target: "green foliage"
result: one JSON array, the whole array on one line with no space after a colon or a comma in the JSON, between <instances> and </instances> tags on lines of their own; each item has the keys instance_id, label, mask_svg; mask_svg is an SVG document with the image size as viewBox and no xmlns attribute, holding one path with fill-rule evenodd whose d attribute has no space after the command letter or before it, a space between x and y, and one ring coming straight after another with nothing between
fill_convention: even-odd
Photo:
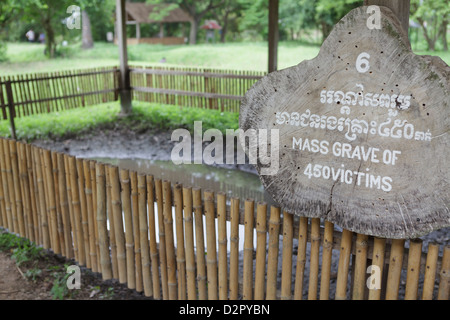
<instances>
[{"instance_id":1,"label":"green foliage","mask_svg":"<svg viewBox=\"0 0 450 320\"><path fill-rule=\"evenodd\" d=\"M450 5L448 0L411 0L411 18L419 23L420 26L427 44L427 50L434 51L439 48L448 51L448 47L447 30L450 23Z\"/></svg>"},{"instance_id":2,"label":"green foliage","mask_svg":"<svg viewBox=\"0 0 450 320\"><path fill-rule=\"evenodd\" d=\"M0 62L8 61L7 60L7 50L6 43L1 41L0 39Z\"/></svg>"},{"instance_id":3,"label":"green foliage","mask_svg":"<svg viewBox=\"0 0 450 320\"><path fill-rule=\"evenodd\" d=\"M195 108L182 108L177 106L153 104L137 102L134 102L132 116L120 120L124 122L123 124L131 126L136 130L158 129L167 130L173 130L179 128L185 128L192 132L194 129L194 121L203 121L203 130L214 128L220 130L224 134L226 129L236 129L240 126L238 125L239 117L238 113L222 112L214 110Z\"/></svg>"},{"instance_id":4,"label":"green foliage","mask_svg":"<svg viewBox=\"0 0 450 320\"><path fill-rule=\"evenodd\" d=\"M49 267L49 271L52 271L53 281L53 285L50 291L54 300L62 300L66 298L71 298L78 291L74 290L70 290L67 286L67 281L71 274L65 272L69 265L65 264L64 267L58 266Z\"/></svg>"},{"instance_id":5,"label":"green foliage","mask_svg":"<svg viewBox=\"0 0 450 320\"><path fill-rule=\"evenodd\" d=\"M4 232L0 232L0 251L12 252L11 258L14 260L18 268L26 263L29 267L23 275L28 279L34 281L42 274L42 270L36 267L37 262L39 258L43 257L43 249L37 246L26 238L21 238L16 236L16 235Z\"/></svg>"},{"instance_id":6,"label":"green foliage","mask_svg":"<svg viewBox=\"0 0 450 320\"><path fill-rule=\"evenodd\" d=\"M55 138L73 135L89 128L114 121L120 109L117 103L105 104L83 108L78 108L65 111L46 114L40 114L29 117L15 118L17 138L29 141L42 138ZM8 137L10 136L8 121L4 120L0 122L0 135Z\"/></svg>"},{"instance_id":7,"label":"green foliage","mask_svg":"<svg viewBox=\"0 0 450 320\"><path fill-rule=\"evenodd\" d=\"M120 126L125 126L137 131L152 130L158 129L169 130L180 128L185 128L193 131L195 121L203 121L203 129L215 128L221 130L224 134L226 129L238 129L238 113L221 112L217 110L194 108L182 108L177 106L146 103L134 101L133 106L133 112L129 117L121 118L116 117L120 110L119 103L111 103L82 108L73 109L61 112L35 115L31 117L16 118L16 133L19 139L30 141L49 138L67 138L96 127L112 127L116 124ZM0 135L9 137L9 122L5 120L0 122Z\"/></svg>"}]
</instances>

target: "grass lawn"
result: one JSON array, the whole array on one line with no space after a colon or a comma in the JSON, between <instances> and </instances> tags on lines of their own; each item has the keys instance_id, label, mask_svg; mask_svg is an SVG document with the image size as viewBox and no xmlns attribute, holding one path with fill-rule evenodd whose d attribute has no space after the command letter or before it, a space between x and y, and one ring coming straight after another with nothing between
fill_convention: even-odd
<instances>
[{"instance_id":1,"label":"grass lawn","mask_svg":"<svg viewBox=\"0 0 450 320\"><path fill-rule=\"evenodd\" d=\"M255 42L253 43L228 43L170 46L141 44L128 46L129 63L136 65L158 65L161 58L166 58L166 66L186 66L240 70L266 71L267 67L268 51L266 42ZM119 65L118 48L113 44L98 42L92 50L83 50L77 45L70 46L64 49L65 56L49 60L44 55L44 46L40 44L16 43L8 43L8 52L9 61L0 63L0 74L4 75L64 70L106 66L115 66ZM279 46L279 70L298 64L306 59L311 59L317 56L320 46L295 42L281 42ZM448 64L450 64L450 52L435 52L417 51L416 53L422 55L438 55Z\"/></svg>"},{"instance_id":2,"label":"grass lawn","mask_svg":"<svg viewBox=\"0 0 450 320\"><path fill-rule=\"evenodd\" d=\"M174 66L186 66L241 70L267 70L267 43L259 43L200 44L194 46L186 45L170 46L141 44L128 46L129 63L137 65L158 64L161 59L165 58L167 62L163 65ZM36 72L43 72L94 67L119 65L118 47L112 44L98 42L92 50L81 50L78 45L65 48L66 57L61 57L50 60L44 56L44 45L23 43L8 43L8 52L9 62L0 63L0 74L12 74ZM279 55L279 63L281 69L298 64L305 59L313 59L319 51L319 46L286 42L280 44Z\"/></svg>"},{"instance_id":3,"label":"grass lawn","mask_svg":"<svg viewBox=\"0 0 450 320\"><path fill-rule=\"evenodd\" d=\"M193 132L194 126L194 121L202 121L203 130L214 128L221 130L224 134L226 129L238 129L239 114L199 108L182 108L177 106L133 101L133 113L128 117L117 117L120 110L119 102L101 104L83 108L72 109L61 112L35 115L31 117L15 118L17 139L30 142L36 139L57 138L68 138L77 134L95 127L112 128L116 125L131 128L136 131L155 130L155 129L170 130L185 128ZM10 137L10 128L8 120L1 120L0 125L0 136Z\"/></svg>"}]
</instances>

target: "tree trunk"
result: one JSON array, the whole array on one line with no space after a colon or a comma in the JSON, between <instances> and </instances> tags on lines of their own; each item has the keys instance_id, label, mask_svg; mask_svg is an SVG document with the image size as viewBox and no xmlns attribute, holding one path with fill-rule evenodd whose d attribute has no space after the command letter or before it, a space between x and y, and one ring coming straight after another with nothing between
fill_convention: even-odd
<instances>
[{"instance_id":1,"label":"tree trunk","mask_svg":"<svg viewBox=\"0 0 450 320\"><path fill-rule=\"evenodd\" d=\"M94 44L92 34L90 19L87 12L84 9L82 12L82 48L85 49L89 49L93 48Z\"/></svg>"},{"instance_id":2,"label":"tree trunk","mask_svg":"<svg viewBox=\"0 0 450 320\"><path fill-rule=\"evenodd\" d=\"M446 19L442 24L442 36L443 46L443 50L447 52L448 51L449 51L447 38L447 34L448 22Z\"/></svg>"},{"instance_id":3,"label":"tree trunk","mask_svg":"<svg viewBox=\"0 0 450 320\"><path fill-rule=\"evenodd\" d=\"M197 36L199 24L199 21L195 19L193 19L191 23L190 34L190 44L196 44L197 42Z\"/></svg>"},{"instance_id":4,"label":"tree trunk","mask_svg":"<svg viewBox=\"0 0 450 320\"><path fill-rule=\"evenodd\" d=\"M43 26L45 30L46 34L46 54L50 59L54 58L55 54L55 39L54 32L53 28L49 19L44 21L43 22Z\"/></svg>"},{"instance_id":5,"label":"tree trunk","mask_svg":"<svg viewBox=\"0 0 450 320\"><path fill-rule=\"evenodd\" d=\"M227 42L226 41L226 35L228 28L228 19L226 18L223 25L221 32L220 42L221 41L223 43Z\"/></svg>"}]
</instances>

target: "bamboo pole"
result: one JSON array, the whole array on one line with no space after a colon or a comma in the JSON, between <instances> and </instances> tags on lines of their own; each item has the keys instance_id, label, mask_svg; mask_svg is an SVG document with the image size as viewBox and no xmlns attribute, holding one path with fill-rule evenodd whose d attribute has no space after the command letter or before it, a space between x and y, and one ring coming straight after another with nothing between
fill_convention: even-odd
<instances>
[{"instance_id":1,"label":"bamboo pole","mask_svg":"<svg viewBox=\"0 0 450 320\"><path fill-rule=\"evenodd\" d=\"M183 216L183 204L182 189L182 185L176 184L174 187L174 203L175 211L176 233L177 247L176 252L176 256L178 275L178 300L186 300L186 269L185 248L184 239Z\"/></svg>"},{"instance_id":2,"label":"bamboo pole","mask_svg":"<svg viewBox=\"0 0 450 320\"><path fill-rule=\"evenodd\" d=\"M118 279L119 277L118 269L117 252L117 247L116 243L115 234L114 218L112 200L111 191L112 187L110 177L110 165L105 165L105 173L107 193L107 217L109 224L109 234L111 255L112 267L113 278ZM90 241L90 247L91 253L95 252L95 241ZM85 168L85 176L86 172L87 165L85 162L84 170ZM90 234L94 234L93 229L92 232L90 230Z\"/></svg>"},{"instance_id":3,"label":"bamboo pole","mask_svg":"<svg viewBox=\"0 0 450 320\"><path fill-rule=\"evenodd\" d=\"M135 260L134 253L134 245L133 226L131 209L130 186L130 182L129 171L125 169L120 169L121 195L122 207L124 216L125 226L126 251L127 271L127 285L129 289L135 289L136 287Z\"/></svg>"},{"instance_id":4,"label":"bamboo pole","mask_svg":"<svg viewBox=\"0 0 450 320\"><path fill-rule=\"evenodd\" d=\"M308 222L308 218L304 217L300 217L299 221L298 242L297 264L296 269L296 275L294 293L294 300L303 300L303 283L305 270L306 260L307 240Z\"/></svg>"},{"instance_id":5,"label":"bamboo pole","mask_svg":"<svg viewBox=\"0 0 450 320\"><path fill-rule=\"evenodd\" d=\"M80 265L85 265L86 262L85 257L84 247L83 240L83 231L81 227L81 219L80 198L77 185L77 178L76 161L75 157L71 156L68 159L70 174L70 179L72 199L72 203L74 215L74 222L75 228L77 235L78 261Z\"/></svg>"},{"instance_id":6,"label":"bamboo pole","mask_svg":"<svg viewBox=\"0 0 450 320\"><path fill-rule=\"evenodd\" d=\"M150 257L149 242L148 235L149 229L147 221L147 207L146 198L147 194L146 185L146 179L145 175L139 174L137 178L138 182L137 189L138 187L138 204L139 218L138 222L140 231L139 234L139 238L141 253L141 262L136 261L137 263L141 263L142 269L143 286L144 294L147 298L153 296L153 287L150 269L151 262Z\"/></svg>"},{"instance_id":7,"label":"bamboo pole","mask_svg":"<svg viewBox=\"0 0 450 320\"><path fill-rule=\"evenodd\" d=\"M445 245L442 260L442 264L440 274L440 278L438 294L438 300L449 300L450 290L450 245Z\"/></svg>"},{"instance_id":8,"label":"bamboo pole","mask_svg":"<svg viewBox=\"0 0 450 320\"><path fill-rule=\"evenodd\" d=\"M61 209L61 204L59 194L59 178L58 180L59 172L57 162L57 152L51 152L52 163L53 171L54 189L56 206L57 228L57 232L60 244L60 250L62 255L66 257L65 244L64 227L63 225Z\"/></svg>"},{"instance_id":9,"label":"bamboo pole","mask_svg":"<svg viewBox=\"0 0 450 320\"><path fill-rule=\"evenodd\" d=\"M377 236L374 240L372 259L372 266L378 267L377 271L371 269L372 276L373 274L376 278L378 275L378 279L375 279L376 283L371 283L369 290L369 295L368 300L380 300L381 294L381 280L383 277L385 250L386 239L382 238L377 238ZM379 274L375 274L378 272L379 270ZM372 273L373 270L375 273Z\"/></svg>"},{"instance_id":10,"label":"bamboo pole","mask_svg":"<svg viewBox=\"0 0 450 320\"><path fill-rule=\"evenodd\" d=\"M117 259L119 278L119 282L123 284L127 282L127 266L125 248L125 242L123 225L122 208L119 179L118 172L118 168L114 166L109 166L109 173L111 185L111 196L112 210L114 222L114 226L115 238L117 249Z\"/></svg>"},{"instance_id":11,"label":"bamboo pole","mask_svg":"<svg viewBox=\"0 0 450 320\"><path fill-rule=\"evenodd\" d=\"M40 225L41 235L42 239L41 242L45 250L50 248L50 236L47 219L46 210L45 196L44 191L43 176L40 156L39 155L39 150L36 146L34 149L36 168L37 188L39 197Z\"/></svg>"},{"instance_id":12,"label":"bamboo pole","mask_svg":"<svg viewBox=\"0 0 450 320\"><path fill-rule=\"evenodd\" d=\"M97 265L96 261L91 263L90 249L89 236L89 228L86 198L85 187L85 180L83 166L83 160L79 159L76 159L77 175L78 187L80 198L81 223L83 234L84 249L86 262L86 267L91 269L95 272L100 271L97 269ZM98 219L97 214L99 212L94 212L96 220Z\"/></svg>"},{"instance_id":13,"label":"bamboo pole","mask_svg":"<svg viewBox=\"0 0 450 320\"><path fill-rule=\"evenodd\" d=\"M194 238L193 214L192 191L192 187L183 187L183 202L184 212L185 230L186 252L186 267L187 289L187 299L192 300L196 300L197 296L196 288L195 263Z\"/></svg>"},{"instance_id":14,"label":"bamboo pole","mask_svg":"<svg viewBox=\"0 0 450 320\"><path fill-rule=\"evenodd\" d=\"M73 258L73 250L71 229L70 224L70 220L67 195L66 186L67 183L66 178L64 162L64 158L63 154L59 153L57 154L58 178L59 195L61 211L63 227L64 231L66 257Z\"/></svg>"},{"instance_id":15,"label":"bamboo pole","mask_svg":"<svg viewBox=\"0 0 450 320\"><path fill-rule=\"evenodd\" d=\"M13 232L13 224L11 199L12 195L8 184L9 174L6 164L6 154L4 147L3 147L5 143L5 139L2 138L0 141L0 161L2 180L2 184L4 195L5 202L6 218L7 223L3 225L11 232Z\"/></svg>"},{"instance_id":16,"label":"bamboo pole","mask_svg":"<svg viewBox=\"0 0 450 320\"><path fill-rule=\"evenodd\" d=\"M100 255L101 267L102 279L107 280L112 278L112 266L110 256L109 243L107 225L106 198L106 192L105 169L104 164L98 163L96 165L97 201L97 215L96 215L99 238Z\"/></svg>"},{"instance_id":17,"label":"bamboo pole","mask_svg":"<svg viewBox=\"0 0 450 320\"><path fill-rule=\"evenodd\" d=\"M35 242L39 244L39 234L38 221L37 197L35 173L34 166L34 159L32 151L32 147L30 144L26 144L27 164L27 170L29 178L30 186L31 207L32 211L33 221L33 229Z\"/></svg>"},{"instance_id":18,"label":"bamboo pole","mask_svg":"<svg viewBox=\"0 0 450 320\"><path fill-rule=\"evenodd\" d=\"M75 260L78 261L78 254L79 256L78 247L78 241L76 228L75 224L74 211L72 201L71 177L71 174L69 166L69 158L68 154L63 156L64 160L64 163L66 179L67 197L68 202L69 214L71 228L71 232L73 240L73 251Z\"/></svg>"},{"instance_id":19,"label":"bamboo pole","mask_svg":"<svg viewBox=\"0 0 450 320\"><path fill-rule=\"evenodd\" d=\"M290 300L292 295L291 289L292 273L292 260L293 238L293 215L287 212L283 211L283 236L282 259L282 266L281 289L281 300Z\"/></svg>"},{"instance_id":20,"label":"bamboo pole","mask_svg":"<svg viewBox=\"0 0 450 320\"><path fill-rule=\"evenodd\" d=\"M308 291L308 300L317 300L318 284L319 264L320 236L320 218L311 218L311 231L310 229L311 236L311 242L310 265L309 287Z\"/></svg>"},{"instance_id":21,"label":"bamboo pole","mask_svg":"<svg viewBox=\"0 0 450 320\"><path fill-rule=\"evenodd\" d=\"M50 209L51 208L49 204L50 203L49 196L48 184L48 180L46 177L47 172L46 174L47 169L45 165L44 153L44 149L39 149L39 156L41 160L41 165L43 184L44 190L43 188L46 207L45 205L45 213L48 225L49 235L50 245L50 249L53 249L55 246L55 242L54 244L55 239L54 234L55 234L51 220Z\"/></svg>"},{"instance_id":22,"label":"bamboo pole","mask_svg":"<svg viewBox=\"0 0 450 320\"><path fill-rule=\"evenodd\" d=\"M244 204L244 246L243 269L243 300L253 300L252 292L253 293L253 249L254 211L254 201L251 199L247 199Z\"/></svg>"},{"instance_id":23,"label":"bamboo pole","mask_svg":"<svg viewBox=\"0 0 450 320\"><path fill-rule=\"evenodd\" d=\"M272 206L270 211L269 228L268 260L266 288L266 300L275 300L277 292L277 277L279 245L280 216L280 208Z\"/></svg>"},{"instance_id":24,"label":"bamboo pole","mask_svg":"<svg viewBox=\"0 0 450 320\"><path fill-rule=\"evenodd\" d=\"M437 263L439 255L439 245L435 243L430 243L428 246L428 250L425 268L424 280L423 285L422 300L433 300L433 293L435 285L436 274L437 270Z\"/></svg>"},{"instance_id":25,"label":"bamboo pole","mask_svg":"<svg viewBox=\"0 0 450 320\"><path fill-rule=\"evenodd\" d=\"M50 231L52 247L53 251L57 254L61 253L58 238L56 211L56 205L55 190L53 178L52 167L51 154L49 150L42 150L44 158L44 162L45 174L44 184L46 184L47 197L48 203L47 201L48 218L50 222Z\"/></svg>"},{"instance_id":26,"label":"bamboo pole","mask_svg":"<svg viewBox=\"0 0 450 320\"><path fill-rule=\"evenodd\" d=\"M10 223L9 230L14 233L18 233L17 219L16 210L16 198L14 186L13 173L11 166L11 159L9 147L9 143L7 139L3 139L3 149L5 162L5 166L4 166L6 174L7 186L5 189L9 190L9 199L11 219L9 219ZM50 247L48 246L46 249Z\"/></svg>"},{"instance_id":27,"label":"bamboo pole","mask_svg":"<svg viewBox=\"0 0 450 320\"><path fill-rule=\"evenodd\" d=\"M134 239L135 256L136 276L136 292L143 292L143 284L142 265L140 237L139 222L139 216L138 193L138 189L137 172L133 171L130 171L131 188L132 212L133 227Z\"/></svg>"},{"instance_id":28,"label":"bamboo pole","mask_svg":"<svg viewBox=\"0 0 450 320\"><path fill-rule=\"evenodd\" d=\"M98 272L97 257L95 239L95 227L96 225L94 221L96 217L93 207L93 201L92 196L93 192L92 190L94 186L92 186L92 182L90 174L90 160L84 160L82 164L83 166L83 172L79 174L83 176L85 184L85 190L84 188L86 208L89 222L88 229L88 239L89 245L88 249L90 260L92 265L92 269L94 272Z\"/></svg>"},{"instance_id":29,"label":"bamboo pole","mask_svg":"<svg viewBox=\"0 0 450 320\"><path fill-rule=\"evenodd\" d=\"M400 280L401 273L403 261L403 256L405 239L394 239L391 246L389 266L387 282L386 300L397 300L398 296Z\"/></svg>"},{"instance_id":30,"label":"bamboo pole","mask_svg":"<svg viewBox=\"0 0 450 320\"><path fill-rule=\"evenodd\" d=\"M89 167L91 180L92 190L93 210L94 214L94 216L97 211L97 207L96 184L96 174L95 169L96 161L90 159L89 163ZM94 218L94 227L95 245L95 249L97 261L97 266L101 266L100 259L100 252L98 238L98 231L97 220L98 219Z\"/></svg>"},{"instance_id":31,"label":"bamboo pole","mask_svg":"<svg viewBox=\"0 0 450 320\"><path fill-rule=\"evenodd\" d=\"M150 241L150 252L152 276L153 278L152 282L153 288L152 292L155 299L161 299L160 288L160 284L159 271L158 264L159 266L158 257L158 252L156 238L155 215L154 206L155 202L154 189L154 183L153 176L147 175L146 179L147 189L148 219L148 230ZM143 232L141 228L141 232Z\"/></svg>"},{"instance_id":32,"label":"bamboo pole","mask_svg":"<svg viewBox=\"0 0 450 320\"><path fill-rule=\"evenodd\" d=\"M167 262L166 249L166 242L164 226L164 213L162 182L160 179L155 179L155 192L157 203L158 216L159 236L159 250L160 260L161 280L161 284L163 299L165 300L169 299L168 288Z\"/></svg>"},{"instance_id":33,"label":"bamboo pole","mask_svg":"<svg viewBox=\"0 0 450 320\"><path fill-rule=\"evenodd\" d=\"M406 283L405 294L405 300L417 300L420 271L420 266L422 251L422 240L418 239L415 239L410 241L409 251L408 256L408 262Z\"/></svg>"},{"instance_id":34,"label":"bamboo pole","mask_svg":"<svg viewBox=\"0 0 450 320\"><path fill-rule=\"evenodd\" d=\"M232 198L230 206L230 272L230 281L229 285L230 289L230 293L229 300L237 300L239 293L239 282L238 284L239 271L239 213L240 213L239 206L240 203L239 198Z\"/></svg>"},{"instance_id":35,"label":"bamboo pole","mask_svg":"<svg viewBox=\"0 0 450 320\"><path fill-rule=\"evenodd\" d=\"M21 180L23 198L24 200L24 218L26 230L27 238L34 242L35 240L33 227L33 223L31 209L31 204L30 185L27 172L27 159L26 155L25 144L18 142L17 147L18 145L19 172ZM3 196L3 192L1 192L2 198ZM2 209L3 211L3 204Z\"/></svg>"},{"instance_id":36,"label":"bamboo pole","mask_svg":"<svg viewBox=\"0 0 450 320\"><path fill-rule=\"evenodd\" d=\"M266 254L267 225L267 204L260 201L257 205L257 213L256 228L257 238L256 261L255 279L254 300L264 300L265 290L265 276Z\"/></svg>"},{"instance_id":37,"label":"bamboo pole","mask_svg":"<svg viewBox=\"0 0 450 320\"><path fill-rule=\"evenodd\" d=\"M353 300L364 300L364 295L366 284L366 269L368 246L368 235L357 234L355 249L356 249L355 263L354 272L354 279L352 297Z\"/></svg>"},{"instance_id":38,"label":"bamboo pole","mask_svg":"<svg viewBox=\"0 0 450 320\"><path fill-rule=\"evenodd\" d=\"M17 148L15 140L9 140L9 144L11 161L11 166L13 177L14 188L16 208L16 214L18 227L15 232L18 233L23 237L27 236L26 235L24 220L23 215L23 204L21 192L21 186L19 177L18 164Z\"/></svg>"},{"instance_id":39,"label":"bamboo pole","mask_svg":"<svg viewBox=\"0 0 450 320\"><path fill-rule=\"evenodd\" d=\"M338 268L337 281L335 299L338 300L345 300L347 297L347 287L349 267L350 257L351 253L352 239L353 234L351 231L344 229L342 233L340 253Z\"/></svg>"},{"instance_id":40,"label":"bamboo pole","mask_svg":"<svg viewBox=\"0 0 450 320\"><path fill-rule=\"evenodd\" d=\"M211 191L204 191L204 203L205 207L206 227L207 249L207 270L208 292L208 300L217 300L218 296L217 290L218 286L217 272L218 274L217 265L216 236L215 227L215 212L214 193Z\"/></svg>"},{"instance_id":41,"label":"bamboo pole","mask_svg":"<svg viewBox=\"0 0 450 320\"><path fill-rule=\"evenodd\" d=\"M168 290L169 300L177 300L177 294L176 261L174 245L173 224L172 201L171 189L171 185L170 181L164 180L163 183L163 199L164 229L166 237L166 246L167 264L168 286Z\"/></svg>"},{"instance_id":42,"label":"bamboo pole","mask_svg":"<svg viewBox=\"0 0 450 320\"><path fill-rule=\"evenodd\" d=\"M218 238L219 262L218 269L219 279L218 277L219 285L219 300L228 300L228 275L227 252L227 240L226 217L226 194L221 192L217 193L217 194L217 209L218 231Z\"/></svg>"},{"instance_id":43,"label":"bamboo pole","mask_svg":"<svg viewBox=\"0 0 450 320\"><path fill-rule=\"evenodd\" d=\"M0 216L0 227L7 228L7 221L6 212L5 199L3 190L2 179L2 175L0 170L0 173Z\"/></svg>"},{"instance_id":44,"label":"bamboo pole","mask_svg":"<svg viewBox=\"0 0 450 320\"><path fill-rule=\"evenodd\" d=\"M193 188L193 200L195 219L196 248L197 256L196 255L197 265L197 276L198 286L199 300L206 300L207 298L206 274L205 255L204 235L203 226L203 210L201 194L201 190L198 188Z\"/></svg>"},{"instance_id":45,"label":"bamboo pole","mask_svg":"<svg viewBox=\"0 0 450 320\"><path fill-rule=\"evenodd\" d=\"M320 289L320 293L319 300L329 300L330 282L330 277L332 258L333 240L333 236L334 224L328 221L325 221L324 226L325 230L324 231L322 258L321 278Z\"/></svg>"}]
</instances>

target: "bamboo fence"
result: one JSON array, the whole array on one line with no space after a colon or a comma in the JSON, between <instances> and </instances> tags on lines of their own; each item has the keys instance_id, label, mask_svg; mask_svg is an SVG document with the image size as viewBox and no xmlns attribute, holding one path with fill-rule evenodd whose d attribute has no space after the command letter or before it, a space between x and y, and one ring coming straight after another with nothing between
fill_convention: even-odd
<instances>
[{"instance_id":1,"label":"bamboo fence","mask_svg":"<svg viewBox=\"0 0 450 320\"><path fill-rule=\"evenodd\" d=\"M0 76L0 109L2 119L9 119L12 112L14 118L59 111L119 100L119 82L120 70L116 67L109 68L99 68L6 76ZM203 108L216 109L226 111L239 112L240 101L251 86L265 75L265 72L176 67L130 67L130 79L134 100Z\"/></svg>"},{"instance_id":2,"label":"bamboo fence","mask_svg":"<svg viewBox=\"0 0 450 320\"><path fill-rule=\"evenodd\" d=\"M61 71L45 73L16 75L8 76L0 76L0 103L1 115L3 119L10 119L10 113L14 113L12 117L20 117L29 116L37 114L54 112L118 100L118 77L120 72L118 68L114 67L112 68L98 68L79 70Z\"/></svg>"},{"instance_id":3,"label":"bamboo fence","mask_svg":"<svg viewBox=\"0 0 450 320\"><path fill-rule=\"evenodd\" d=\"M255 82L264 76L266 72L256 71L244 71L198 68L174 67L156 67L152 66L142 67L135 66L130 69L130 80L134 100L149 102L155 102L165 104L171 104L181 106L214 109L223 111L238 112L241 101L245 94Z\"/></svg>"},{"instance_id":4,"label":"bamboo fence","mask_svg":"<svg viewBox=\"0 0 450 320\"><path fill-rule=\"evenodd\" d=\"M337 229L329 222L322 223L319 219L299 218L276 207L269 207L264 203L245 198L243 212L238 198L227 199L226 193L182 185L171 181L156 179L149 173L145 175L88 159L77 158L13 140L0 138L0 226L43 247L101 274L104 280L115 278L128 287L155 299L173 300L300 299L349 299L392 300L399 299L448 300L450 287L450 247L432 243L424 250L422 240L403 240L381 239ZM378 281L371 276L380 270ZM337 272L332 272L332 264L337 265Z\"/></svg>"}]
</instances>

